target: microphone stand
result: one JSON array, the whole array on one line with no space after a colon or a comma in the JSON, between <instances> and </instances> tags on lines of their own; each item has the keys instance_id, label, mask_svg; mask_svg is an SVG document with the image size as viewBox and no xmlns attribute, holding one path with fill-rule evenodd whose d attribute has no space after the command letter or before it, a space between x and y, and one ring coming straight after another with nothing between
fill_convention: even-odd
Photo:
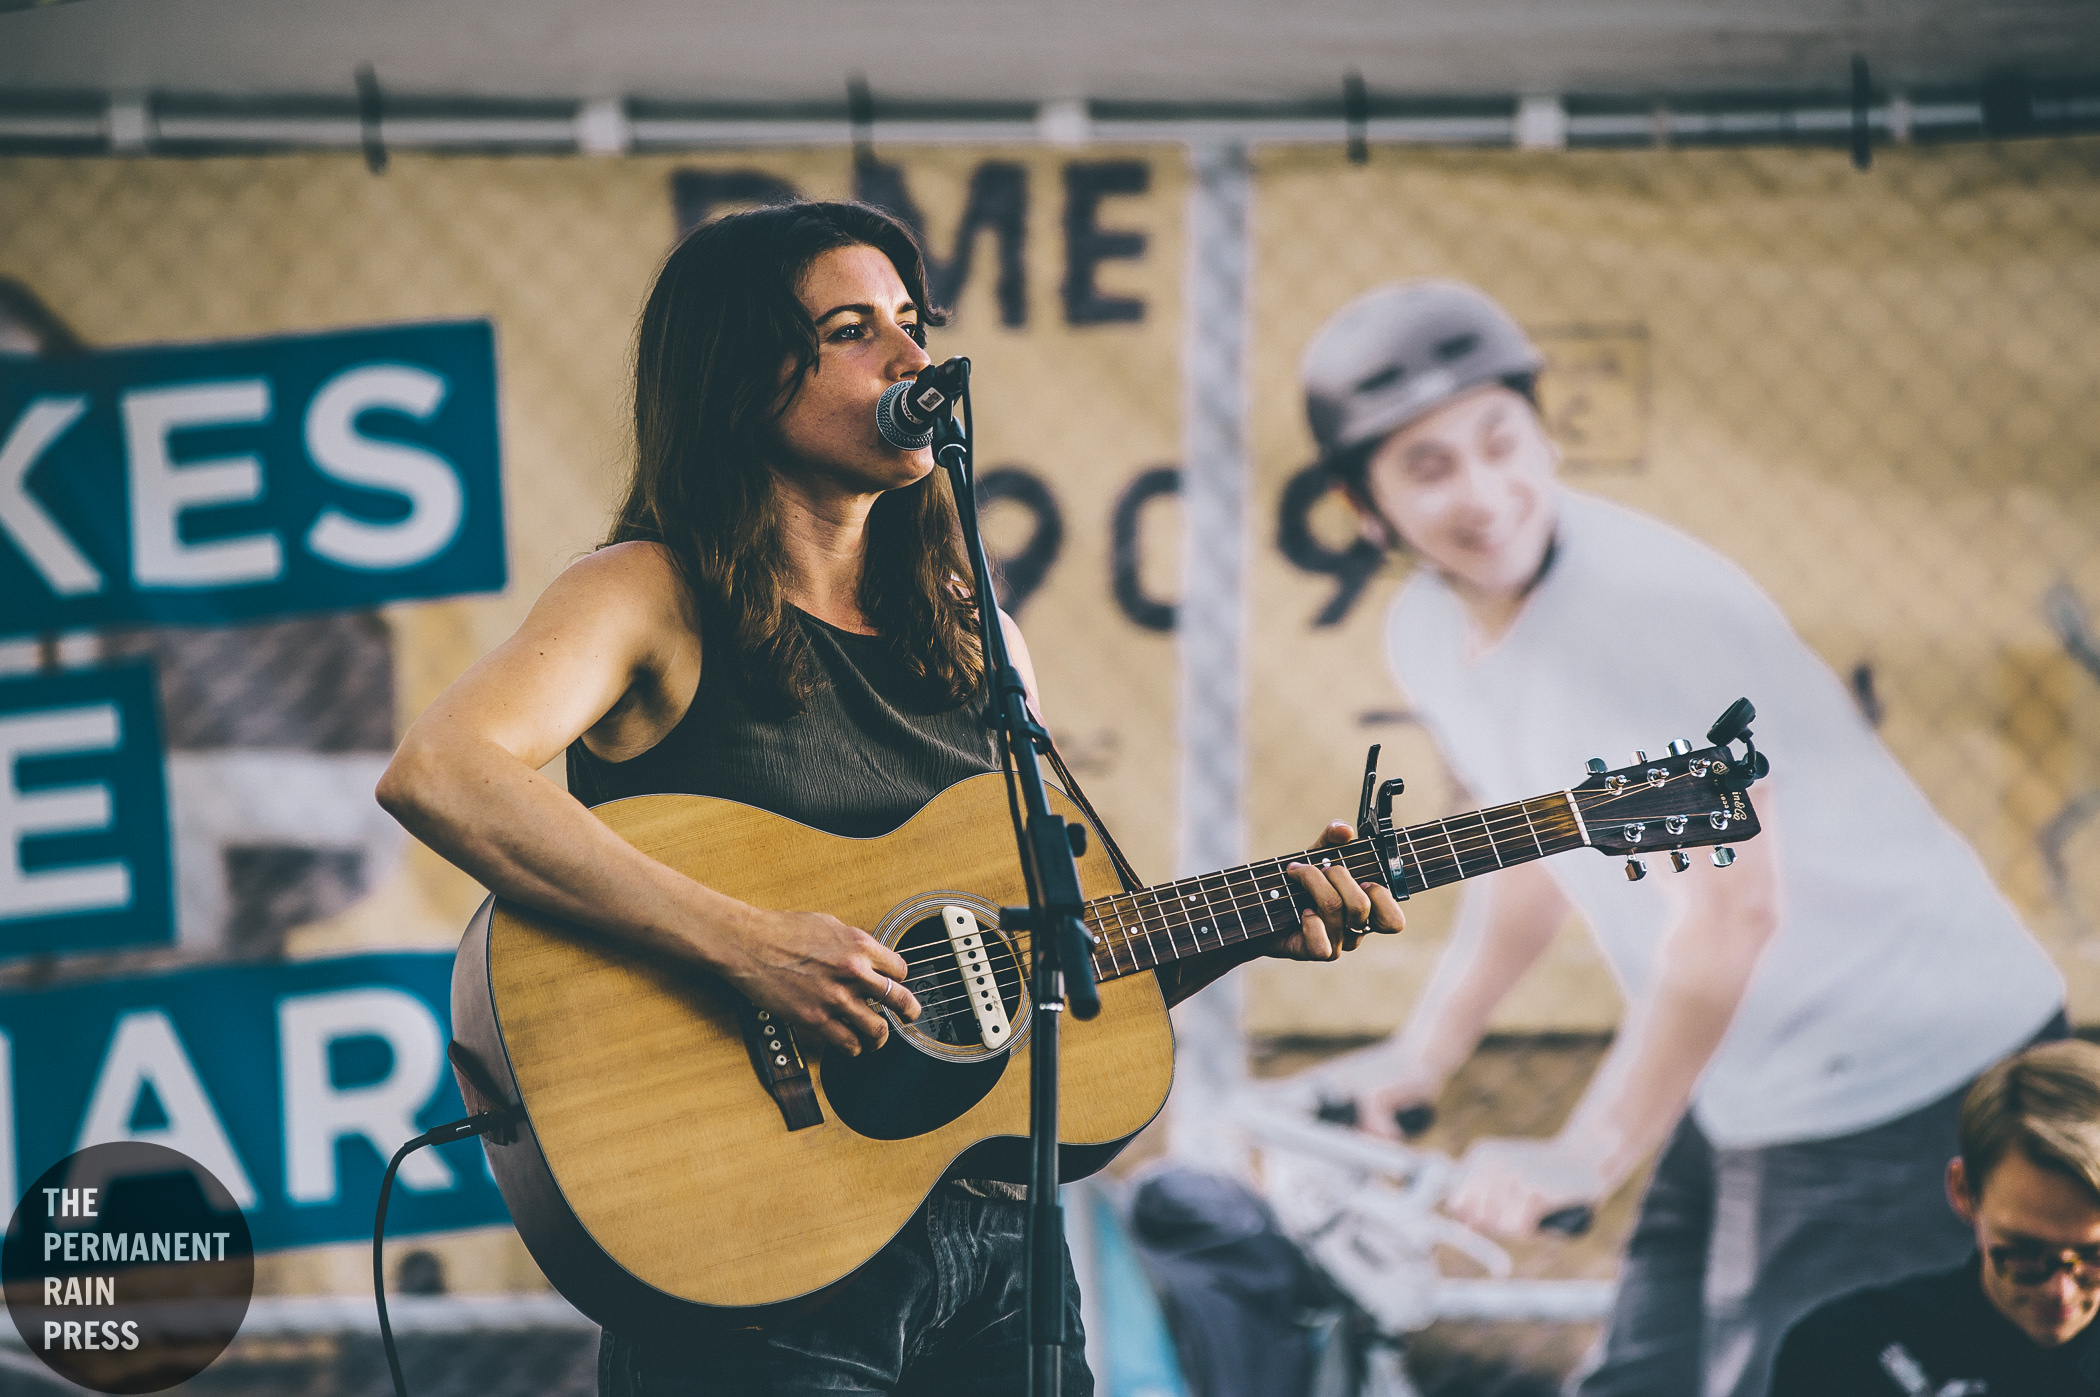
<instances>
[{"instance_id":1,"label":"microphone stand","mask_svg":"<svg viewBox=\"0 0 2100 1397\"><path fill-rule=\"evenodd\" d=\"M949 479L974 575L985 666L991 689L993 714L1022 795L1026 827L1015 830L1029 898L1026 909L1001 908L1002 928L1026 928L1033 934L1032 994L1030 1172L1025 1285L1031 1397L1059 1397L1062 1351L1066 1343L1062 1213L1058 1192L1058 1054L1060 1021L1068 999L1077 1018L1092 1019L1100 1008L1092 961L1093 936L1085 928L1076 856L1084 850L1085 826L1069 823L1049 809L1037 752L1049 747L1049 733L1028 713L1025 687L1005 644L989 562L979 529L974 490L973 431L946 412L935 421L934 455ZM966 421L970 415L966 359L960 403Z\"/></svg>"}]
</instances>

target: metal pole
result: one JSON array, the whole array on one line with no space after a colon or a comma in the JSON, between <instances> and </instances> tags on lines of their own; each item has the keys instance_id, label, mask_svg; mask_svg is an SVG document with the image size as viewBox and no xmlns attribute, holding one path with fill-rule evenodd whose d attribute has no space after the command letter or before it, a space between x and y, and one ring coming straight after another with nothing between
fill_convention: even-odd
<instances>
[{"instance_id":1,"label":"metal pole","mask_svg":"<svg viewBox=\"0 0 2100 1397\"><path fill-rule=\"evenodd\" d=\"M1244 653L1249 474L1245 353L1250 275L1251 174L1246 145L1231 141L1191 145L1184 345L1183 580L1177 618L1180 671L1180 741L1178 874L1185 876L1237 864L1244 859ZM1233 1157L1236 1137L1225 1120L1226 1100L1245 1079L1239 976L1227 976L1174 1010L1180 1047L1170 1123L1172 1152L1211 1167Z\"/></svg>"}]
</instances>

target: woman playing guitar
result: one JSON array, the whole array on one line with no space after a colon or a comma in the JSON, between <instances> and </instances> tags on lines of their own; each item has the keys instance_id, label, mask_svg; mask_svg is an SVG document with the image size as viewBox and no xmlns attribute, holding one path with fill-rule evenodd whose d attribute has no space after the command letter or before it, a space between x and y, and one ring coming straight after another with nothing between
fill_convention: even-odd
<instances>
[{"instance_id":1,"label":"woman playing guitar","mask_svg":"<svg viewBox=\"0 0 2100 1397\"><path fill-rule=\"evenodd\" d=\"M897 451L874 428L879 395L928 366L924 326L939 323L913 237L889 216L857 204L798 203L728 216L695 230L666 259L642 313L635 370L635 469L609 543L556 578L515 635L467 671L412 725L378 789L380 802L415 835L502 898L719 977L792 1026L808 1047L853 1056L884 1043L891 1013L918 1018L904 959L860 929L823 913L755 907L712 890L637 851L587 812L586 804L657 791L726 796L844 836L885 834L954 782L999 767L983 699L972 595L948 485L925 450ZM1024 1385L1022 1206L999 1189L957 1180L936 1190L902 1233L811 1311L695 1350L605 1337L600 1388L607 1393L1020 1392ZM1170 1004L1255 954L1331 960L1370 930L1400 931L1404 917L1387 889L1362 886L1340 866L1292 865L1305 908L1298 929L1159 971ZM1066 1347L1068 1394L1092 1392L1080 1345ZM570 793L540 776L539 767L567 751ZM1013 652L1035 698L1026 649L1012 620L1002 617ZM1349 841L1340 822L1323 833L1321 847Z\"/></svg>"}]
</instances>

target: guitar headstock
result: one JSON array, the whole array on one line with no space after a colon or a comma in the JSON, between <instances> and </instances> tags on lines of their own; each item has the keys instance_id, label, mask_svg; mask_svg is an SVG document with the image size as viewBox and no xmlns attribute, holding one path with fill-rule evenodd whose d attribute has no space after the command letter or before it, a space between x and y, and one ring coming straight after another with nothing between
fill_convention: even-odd
<instances>
[{"instance_id":1,"label":"guitar headstock","mask_svg":"<svg viewBox=\"0 0 2100 1397\"><path fill-rule=\"evenodd\" d=\"M1713 863L1722 868L1734 860L1732 845L1757 836L1761 826L1746 793L1749 786L1768 772L1768 761L1751 743L1748 725L1756 713L1746 700L1739 700L1708 733L1709 746L1696 749L1685 739L1673 740L1657 758L1637 750L1633 764L1612 770L1599 759L1590 760L1588 779L1571 789L1591 846L1603 853L1628 857L1627 877L1637 880L1646 874L1644 855L1668 854L1678 872L1689 866L1688 849L1714 845Z\"/></svg>"}]
</instances>

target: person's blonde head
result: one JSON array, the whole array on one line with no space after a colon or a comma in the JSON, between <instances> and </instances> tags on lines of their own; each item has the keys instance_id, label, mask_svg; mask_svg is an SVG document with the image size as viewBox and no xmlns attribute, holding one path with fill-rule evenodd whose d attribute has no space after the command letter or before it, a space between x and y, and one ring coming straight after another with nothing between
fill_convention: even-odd
<instances>
[{"instance_id":1,"label":"person's blonde head","mask_svg":"<svg viewBox=\"0 0 2100 1397\"><path fill-rule=\"evenodd\" d=\"M1971 1197L1980 1197L1989 1175L2015 1148L2034 1164L2080 1182L2100 1200L2100 1046L2075 1039L2039 1045L1996 1064L1981 1076L1967 1094L1961 1112L1959 1138L1963 1174Z\"/></svg>"}]
</instances>

